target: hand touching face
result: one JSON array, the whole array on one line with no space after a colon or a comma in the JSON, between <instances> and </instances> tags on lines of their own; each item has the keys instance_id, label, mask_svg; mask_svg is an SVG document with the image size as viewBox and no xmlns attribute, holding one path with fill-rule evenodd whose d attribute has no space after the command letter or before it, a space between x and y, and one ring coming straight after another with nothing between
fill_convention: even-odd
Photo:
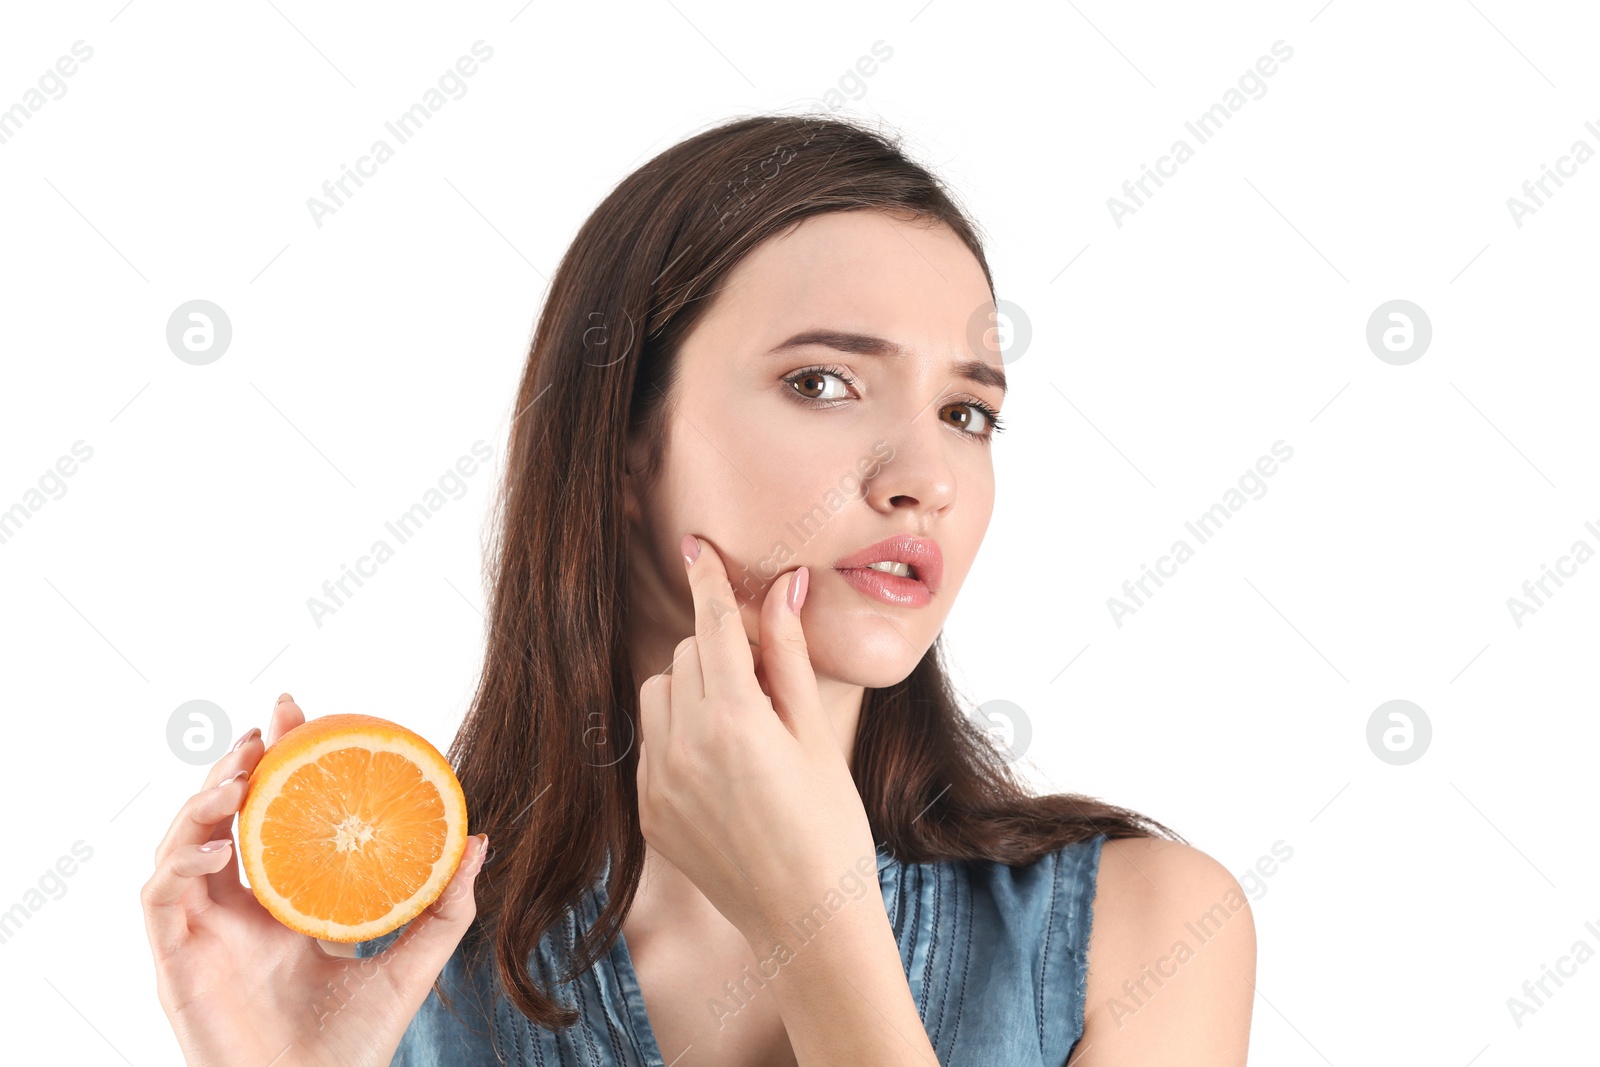
<instances>
[{"instance_id":1,"label":"hand touching face","mask_svg":"<svg viewBox=\"0 0 1600 1067\"><path fill-rule=\"evenodd\" d=\"M759 644L753 653L744 631L725 565L714 545L685 536L682 549L695 609L695 633L679 644L669 670L646 679L640 691L641 740L637 776L641 829L648 844L687 876L753 945L864 861L875 863L876 852L867 816L817 688L800 614L807 601L808 568L790 571L771 585L759 607ZM758 658L766 678L769 697L756 679Z\"/></svg>"}]
</instances>

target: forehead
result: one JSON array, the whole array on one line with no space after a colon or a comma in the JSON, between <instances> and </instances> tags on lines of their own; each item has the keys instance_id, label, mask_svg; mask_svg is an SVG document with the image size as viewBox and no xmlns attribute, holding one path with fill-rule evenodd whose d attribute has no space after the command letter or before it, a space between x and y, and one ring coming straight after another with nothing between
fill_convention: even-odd
<instances>
[{"instance_id":1,"label":"forehead","mask_svg":"<svg viewBox=\"0 0 1600 1067\"><path fill-rule=\"evenodd\" d=\"M871 209L810 216L792 229L767 240L747 255L731 272L702 323L707 336L737 348L776 343L802 330L821 327L873 334L894 340L909 348L939 355L972 355L968 334L973 316L993 303L982 267L966 244L948 226L919 219L908 223ZM998 351L985 357L999 364Z\"/></svg>"}]
</instances>

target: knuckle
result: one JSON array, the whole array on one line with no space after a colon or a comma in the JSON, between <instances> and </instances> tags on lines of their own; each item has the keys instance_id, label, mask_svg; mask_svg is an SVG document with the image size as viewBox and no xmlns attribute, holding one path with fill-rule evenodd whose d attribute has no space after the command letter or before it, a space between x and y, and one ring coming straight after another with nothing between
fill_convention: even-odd
<instances>
[{"instance_id":1,"label":"knuckle","mask_svg":"<svg viewBox=\"0 0 1600 1067\"><path fill-rule=\"evenodd\" d=\"M469 925L477 914L474 886L469 882L464 884L449 899L444 901L444 905L448 910L450 921Z\"/></svg>"},{"instance_id":2,"label":"knuckle","mask_svg":"<svg viewBox=\"0 0 1600 1067\"><path fill-rule=\"evenodd\" d=\"M206 809L210 807L215 793L214 789L195 794L186 802L182 814L185 822L193 824L209 824L216 821L216 816L207 814Z\"/></svg>"},{"instance_id":3,"label":"knuckle","mask_svg":"<svg viewBox=\"0 0 1600 1067\"><path fill-rule=\"evenodd\" d=\"M786 654L803 657L808 656L808 648L803 632L798 631L779 635L778 642L780 650Z\"/></svg>"}]
</instances>

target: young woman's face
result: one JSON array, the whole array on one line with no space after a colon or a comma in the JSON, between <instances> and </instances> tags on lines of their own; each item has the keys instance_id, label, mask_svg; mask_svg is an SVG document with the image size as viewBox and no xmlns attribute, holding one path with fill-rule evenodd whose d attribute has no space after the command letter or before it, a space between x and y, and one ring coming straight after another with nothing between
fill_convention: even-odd
<instances>
[{"instance_id":1,"label":"young woman's face","mask_svg":"<svg viewBox=\"0 0 1600 1067\"><path fill-rule=\"evenodd\" d=\"M802 614L812 662L817 675L871 688L903 681L936 638L974 559L992 513L994 485L989 419L976 402L998 412L1004 399L1002 359L983 314L993 304L982 268L963 242L944 225L899 221L877 211L848 211L809 217L788 234L768 240L739 263L683 346L667 419L662 474L655 485L629 501L635 528L634 605L676 640L693 632L692 601L678 543L690 532L717 548L727 567L750 641L757 641L760 606L773 579L806 564L811 576ZM871 593L872 572L836 570L837 562L898 534L935 541L943 562L936 589L930 593L890 576L887 597ZM899 355L840 350L817 340L779 348L808 331L861 335L901 346Z\"/></svg>"}]
</instances>

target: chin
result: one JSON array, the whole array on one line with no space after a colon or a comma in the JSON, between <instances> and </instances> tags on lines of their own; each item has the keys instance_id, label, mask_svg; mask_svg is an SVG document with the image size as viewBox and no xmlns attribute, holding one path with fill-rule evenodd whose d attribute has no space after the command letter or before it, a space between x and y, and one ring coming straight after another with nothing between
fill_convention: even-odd
<instances>
[{"instance_id":1,"label":"chin","mask_svg":"<svg viewBox=\"0 0 1600 1067\"><path fill-rule=\"evenodd\" d=\"M908 633L903 639L887 629L887 624L879 624L871 634L837 635L821 642L807 638L814 675L868 688L888 688L903 682L920 662L930 642L923 642Z\"/></svg>"}]
</instances>

